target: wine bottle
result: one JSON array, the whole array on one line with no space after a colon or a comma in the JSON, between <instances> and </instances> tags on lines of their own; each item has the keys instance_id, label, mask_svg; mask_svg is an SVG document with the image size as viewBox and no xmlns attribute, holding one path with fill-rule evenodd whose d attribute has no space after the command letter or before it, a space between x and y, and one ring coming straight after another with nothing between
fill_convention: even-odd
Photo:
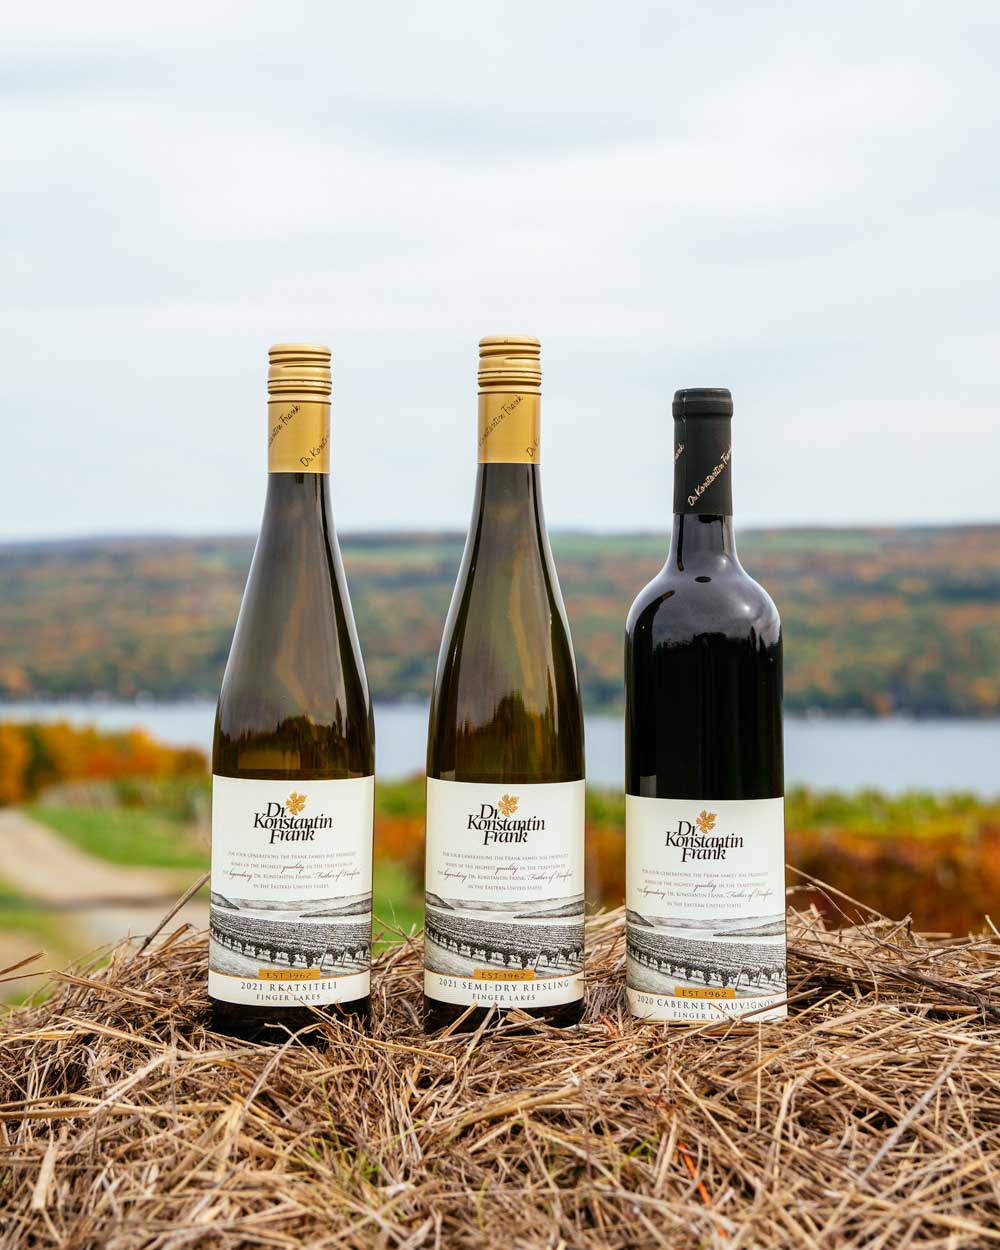
<instances>
[{"instance_id":1,"label":"wine bottle","mask_svg":"<svg viewBox=\"0 0 1000 1250\"><path fill-rule=\"evenodd\" d=\"M515 1008L565 1026L580 1019L583 1003L584 861L584 766L583 723L573 648L542 512L539 460L540 348L536 338L496 336L480 340L478 465L472 521L442 640L431 702L427 767L425 959L425 1020L430 1030L453 1022L471 1007L468 1027L479 1025L491 1008Z\"/></svg>"},{"instance_id":2,"label":"wine bottle","mask_svg":"<svg viewBox=\"0 0 1000 1250\"><path fill-rule=\"evenodd\" d=\"M268 486L263 519L221 689L214 736L209 978L213 1029L241 1038L278 1041L316 1020L312 1008L365 1014L369 1003L371 928L374 743L371 704L332 515L329 488L330 352L324 347L283 343L270 349L268 420Z\"/></svg>"},{"instance_id":3,"label":"wine bottle","mask_svg":"<svg viewBox=\"0 0 1000 1250\"><path fill-rule=\"evenodd\" d=\"M672 538L665 567L638 595L627 618L625 654L626 714L626 819L627 999L632 1014L651 1020L701 1022L750 1013L755 1021L786 1015L782 710L782 642L780 620L770 596L743 570L737 555L732 525L732 397L724 388L678 390L674 398L674 513Z\"/></svg>"}]
</instances>

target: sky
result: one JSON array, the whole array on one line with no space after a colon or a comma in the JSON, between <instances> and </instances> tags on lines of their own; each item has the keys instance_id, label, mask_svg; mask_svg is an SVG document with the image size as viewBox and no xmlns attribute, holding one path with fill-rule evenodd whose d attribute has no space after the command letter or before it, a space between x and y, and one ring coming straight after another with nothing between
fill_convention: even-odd
<instances>
[{"instance_id":1,"label":"sky","mask_svg":"<svg viewBox=\"0 0 1000 1250\"><path fill-rule=\"evenodd\" d=\"M1000 17L995 3L793 5L761 3L426 3L101 3L18 6L5 12L0 59L0 355L5 395L0 480L0 538L253 531L265 487L266 349L272 341L321 341L334 349L333 497L340 530L465 528L475 472L477 338L488 333L535 334L543 340L542 458L546 512L552 528L655 529L670 525L671 394L678 386L730 386L735 400L733 474L736 508L745 524L885 524L997 520L995 363L1000 325L995 53Z\"/></svg>"}]
</instances>

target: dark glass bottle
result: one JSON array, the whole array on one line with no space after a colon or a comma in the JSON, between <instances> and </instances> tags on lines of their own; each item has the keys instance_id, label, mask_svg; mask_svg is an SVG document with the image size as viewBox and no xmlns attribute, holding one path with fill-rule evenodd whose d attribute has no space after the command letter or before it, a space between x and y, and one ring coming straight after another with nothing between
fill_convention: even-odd
<instances>
[{"instance_id":1,"label":"dark glass bottle","mask_svg":"<svg viewBox=\"0 0 1000 1250\"><path fill-rule=\"evenodd\" d=\"M574 1024L582 1012L584 785L583 721L572 643L542 513L538 465L540 368L538 340L498 336L481 340L479 462L472 522L442 640L431 704L427 764L428 786L425 946L426 1027L434 1029L451 1023L475 1004L467 1027L476 1027L491 1006L515 1007L559 1024Z\"/></svg>"},{"instance_id":2,"label":"dark glass bottle","mask_svg":"<svg viewBox=\"0 0 1000 1250\"><path fill-rule=\"evenodd\" d=\"M629 1003L635 1014L655 1019L704 1020L729 1012L784 1013L782 640L779 616L767 592L746 573L737 556L732 523L732 399L728 390L703 388L677 392L674 401L674 520L669 554L662 571L640 592L628 615L625 646L628 957Z\"/></svg>"},{"instance_id":3,"label":"dark glass bottle","mask_svg":"<svg viewBox=\"0 0 1000 1250\"><path fill-rule=\"evenodd\" d=\"M269 420L269 479L264 515L220 695L213 748L213 833L210 972L213 1029L244 1039L279 1041L316 1020L311 1008L364 1015L369 1006L374 746L371 704L331 510L329 486L329 350L302 345L280 345L271 349Z\"/></svg>"}]
</instances>

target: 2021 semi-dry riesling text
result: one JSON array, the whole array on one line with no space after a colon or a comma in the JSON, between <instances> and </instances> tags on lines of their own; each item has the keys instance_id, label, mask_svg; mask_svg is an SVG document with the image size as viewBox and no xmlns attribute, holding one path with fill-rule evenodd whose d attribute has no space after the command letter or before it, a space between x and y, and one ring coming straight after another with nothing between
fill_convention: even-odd
<instances>
[{"instance_id":1,"label":"2021 semi-dry riesling text","mask_svg":"<svg viewBox=\"0 0 1000 1250\"><path fill-rule=\"evenodd\" d=\"M370 990L374 744L371 704L331 510L329 487L330 352L324 347L284 344L270 349L268 424L269 479L263 520L221 690L214 738L209 980L213 1028L240 1038L277 1041L316 1020L311 1008L367 1014Z\"/></svg>"},{"instance_id":2,"label":"2021 semi-dry riesling text","mask_svg":"<svg viewBox=\"0 0 1000 1250\"><path fill-rule=\"evenodd\" d=\"M569 629L545 527L539 481L540 348L535 338L496 336L480 340L478 468L471 525L442 640L431 702L427 764L426 900L424 989L427 1027L447 1026L472 1007L467 1026L474 1028L491 1008L516 1008L563 1025L578 1021L583 1006L584 862L584 767L582 711Z\"/></svg>"},{"instance_id":3,"label":"2021 semi-dry riesling text","mask_svg":"<svg viewBox=\"0 0 1000 1250\"><path fill-rule=\"evenodd\" d=\"M754 1021L784 1017L786 991L782 715L782 642L779 616L768 594L744 571L737 556L732 525L732 397L726 389L679 390L674 397L674 519L667 564L632 604L626 627L626 825L627 997L632 1013L651 1020L701 1022L752 1012Z\"/></svg>"}]
</instances>

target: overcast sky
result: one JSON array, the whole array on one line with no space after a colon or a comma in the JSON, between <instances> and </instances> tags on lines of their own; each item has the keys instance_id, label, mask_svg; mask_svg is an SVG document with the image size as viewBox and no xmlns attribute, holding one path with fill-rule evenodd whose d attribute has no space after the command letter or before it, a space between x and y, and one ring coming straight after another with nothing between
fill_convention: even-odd
<instances>
[{"instance_id":1,"label":"overcast sky","mask_svg":"<svg viewBox=\"0 0 1000 1250\"><path fill-rule=\"evenodd\" d=\"M998 166L998 5L662 3L266 3L140 5L130 2L7 6L0 52L1 314L3 393L0 537L253 530L259 521L265 474L266 346L276 340L324 340L334 348L334 499L340 529L466 526L474 477L477 340L484 333L529 333L542 337L544 498L552 527L657 528L669 522L670 398L676 386L727 385L735 392L734 483L738 513L749 524L997 520Z\"/></svg>"}]
</instances>

